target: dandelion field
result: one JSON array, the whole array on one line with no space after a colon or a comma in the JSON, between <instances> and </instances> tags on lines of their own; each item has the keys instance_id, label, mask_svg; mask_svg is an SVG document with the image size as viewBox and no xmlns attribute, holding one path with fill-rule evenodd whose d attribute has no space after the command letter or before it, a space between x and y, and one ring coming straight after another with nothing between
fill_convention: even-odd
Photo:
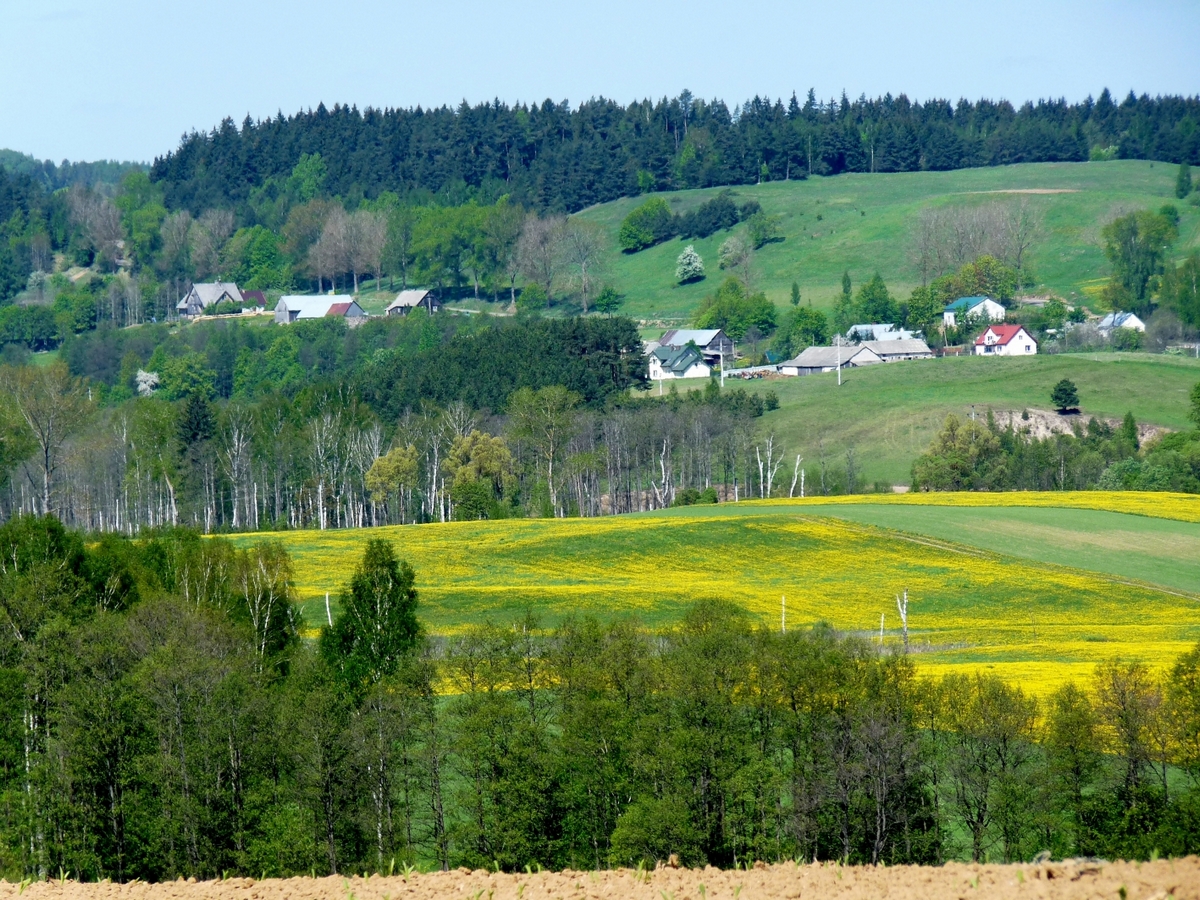
<instances>
[{"instance_id":1,"label":"dandelion field","mask_svg":"<svg viewBox=\"0 0 1200 900\"><path fill-rule=\"evenodd\" d=\"M771 627L780 627L784 595L788 628L801 628L820 622L878 639L882 613L885 645L901 642L894 596L908 589L910 640L920 666L930 672L985 669L1013 679L1040 694L1068 679L1088 677L1096 662L1119 655L1163 666L1200 640L1200 592L1162 587L1104 571L1091 571L995 552L1013 542L1001 537L996 549L835 517L837 503L817 501L679 509L658 514L592 519L468 522L277 535L294 555L297 595L310 626L324 622L326 590L335 616L338 592L349 577L368 537L386 536L416 569L422 622L434 633L451 633L481 621L509 622L531 609L547 627L574 613L606 618L631 615L650 627L668 627L695 600L713 597L737 603ZM1191 499L1164 495L1058 495L1069 504L1135 509L1139 503L1184 519L1166 522L1200 534ZM860 498L863 509L934 508L926 497ZM944 505L987 516L976 495L939 495ZM1145 516L1117 514L1129 530L1156 521ZM1048 495L987 495L1015 509L1008 499L1052 498ZM237 543L250 543L262 536L240 535Z\"/></svg>"}]
</instances>

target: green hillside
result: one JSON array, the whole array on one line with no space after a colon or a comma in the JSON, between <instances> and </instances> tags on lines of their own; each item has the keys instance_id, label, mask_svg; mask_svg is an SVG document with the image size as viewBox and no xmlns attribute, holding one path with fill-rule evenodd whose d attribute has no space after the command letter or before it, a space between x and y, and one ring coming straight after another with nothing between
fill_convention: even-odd
<instances>
[{"instance_id":1,"label":"green hillside","mask_svg":"<svg viewBox=\"0 0 1200 900\"><path fill-rule=\"evenodd\" d=\"M1187 428L1188 392L1200 379L1200 361L1191 358L1143 354L1100 353L1049 355L1011 359L967 357L893 363L845 371L840 388L835 373L765 381L729 382L759 393L775 391L781 408L766 414L759 425L764 435L773 432L791 456L802 453L810 478L816 470L822 448L830 465L844 465L845 450L852 445L867 482L908 483L912 460L924 450L949 413L970 416L972 404L980 417L990 408L997 410L1050 409L1050 388L1061 378L1070 378L1079 388L1083 416L1118 419L1131 410L1140 422L1174 430Z\"/></svg>"},{"instance_id":2,"label":"green hillside","mask_svg":"<svg viewBox=\"0 0 1200 900\"><path fill-rule=\"evenodd\" d=\"M953 171L888 174L855 174L735 188L739 204L756 199L767 213L781 215L785 240L762 247L755 259L759 285L776 304L786 304L793 279L815 307L830 308L843 271L848 269L856 286L878 270L894 291L904 296L919 283L919 274L908 258L909 235L923 207L1025 198L1042 214L1044 236L1032 251L1032 271L1044 287L1068 298L1082 299L1085 288L1108 274L1100 243L1100 226L1121 212L1174 202L1175 166L1141 161L1116 161L1099 163L1045 163ZM684 319L718 283L717 249L731 232L720 232L704 240L673 240L629 256L613 249L609 276L626 296L623 312L640 319ZM693 243L706 262L708 279L685 287L674 284L675 258L687 243ZM588 209L579 215L603 225L610 233L614 249L621 219L646 198L628 198ZM1200 246L1200 209L1181 203L1179 252ZM688 212L721 189L662 193L675 213ZM1004 193L1061 190L1057 193Z\"/></svg>"}]
</instances>

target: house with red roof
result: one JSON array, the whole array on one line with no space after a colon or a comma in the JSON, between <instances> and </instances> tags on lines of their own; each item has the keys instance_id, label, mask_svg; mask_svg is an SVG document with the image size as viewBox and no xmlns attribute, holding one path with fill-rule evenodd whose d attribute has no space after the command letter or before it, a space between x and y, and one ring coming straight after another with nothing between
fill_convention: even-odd
<instances>
[{"instance_id":1,"label":"house with red roof","mask_svg":"<svg viewBox=\"0 0 1200 900\"><path fill-rule=\"evenodd\" d=\"M988 326L976 340L974 346L975 355L1022 356L1037 354L1037 342L1022 325L993 324Z\"/></svg>"}]
</instances>

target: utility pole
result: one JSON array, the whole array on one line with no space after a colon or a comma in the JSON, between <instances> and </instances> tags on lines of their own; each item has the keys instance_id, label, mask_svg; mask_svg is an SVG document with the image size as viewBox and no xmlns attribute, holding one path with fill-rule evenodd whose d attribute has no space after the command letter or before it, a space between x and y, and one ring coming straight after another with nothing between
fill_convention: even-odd
<instances>
[{"instance_id":1,"label":"utility pole","mask_svg":"<svg viewBox=\"0 0 1200 900\"><path fill-rule=\"evenodd\" d=\"M841 355L840 351L841 345L841 335L835 335L835 345L837 349L837 383L840 388L842 382L842 376Z\"/></svg>"}]
</instances>

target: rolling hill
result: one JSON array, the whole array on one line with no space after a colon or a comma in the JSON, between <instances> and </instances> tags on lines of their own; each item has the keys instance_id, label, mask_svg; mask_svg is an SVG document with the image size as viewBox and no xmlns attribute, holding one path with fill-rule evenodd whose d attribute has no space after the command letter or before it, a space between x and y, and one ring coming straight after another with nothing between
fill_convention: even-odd
<instances>
[{"instance_id":1,"label":"rolling hill","mask_svg":"<svg viewBox=\"0 0 1200 900\"><path fill-rule=\"evenodd\" d=\"M902 641L893 597L907 588L910 599L910 640L920 665L937 671L991 669L1042 693L1069 678L1087 676L1096 662L1117 655L1158 665L1184 651L1200 637L1195 614L1200 596L1180 585L1196 579L1200 510L1192 496L1084 493L1034 496L1035 506L1022 494L873 498L830 504L823 499L683 508L643 515L588 519L469 522L274 535L294 556L298 597L311 628L324 623L326 591L336 615L336 601L370 537L387 537L417 571L421 618L434 634L450 634L479 621L508 623L531 608L548 627L572 614L591 614L603 619L632 614L651 627L668 627L696 600L711 596L740 604L766 625L780 624L786 595L786 626L797 629L823 621L843 630L878 636L882 614L885 645ZM249 534L232 538L241 546L263 538ZM1112 554L1112 541L1125 541L1123 554ZM1075 568L1061 564L1074 551ZM1004 527L989 535L991 521Z\"/></svg>"},{"instance_id":2,"label":"rolling hill","mask_svg":"<svg viewBox=\"0 0 1200 900\"><path fill-rule=\"evenodd\" d=\"M1031 268L1041 287L1071 300L1083 300L1108 273L1100 242L1100 228L1118 213L1176 202L1182 214L1177 253L1200 247L1200 209L1174 200L1175 166L1138 160L1088 163L1041 163L953 171L886 174L851 174L800 181L779 181L733 188L738 203L756 199L768 214L782 216L783 241L764 246L756 255L757 283L778 306L788 302L791 283L796 280L806 301L819 308L830 308L846 269L856 286L878 271L895 294L903 298L919 283L919 274L908 257L910 234L922 207L1026 199L1043 217L1043 238L1033 247ZM602 226L610 235L609 277L627 298L621 311L636 318L667 323L688 318L704 296L715 290L723 274L717 267L717 249L731 232L721 232L702 240L673 240L634 254L621 254L616 248L616 235L623 218L646 198L638 196L593 207L577 214ZM707 279L680 287L674 281L675 258L686 244L693 244L706 262ZM661 193L675 213L687 212L722 190L712 189Z\"/></svg>"}]
</instances>

